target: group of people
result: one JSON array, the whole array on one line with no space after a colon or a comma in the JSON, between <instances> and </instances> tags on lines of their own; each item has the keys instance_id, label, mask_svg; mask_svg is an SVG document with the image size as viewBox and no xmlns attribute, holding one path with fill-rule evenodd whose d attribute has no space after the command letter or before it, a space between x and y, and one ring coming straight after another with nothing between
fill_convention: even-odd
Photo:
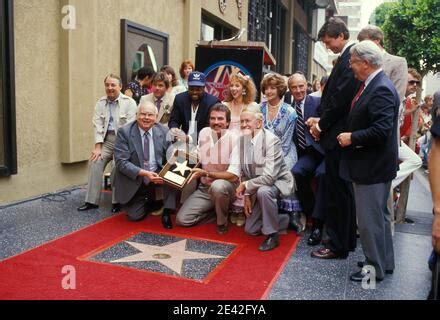
<instances>
[{"instance_id":1,"label":"group of people","mask_svg":"<svg viewBox=\"0 0 440 320\"><path fill-rule=\"evenodd\" d=\"M215 222L218 234L227 234L229 222L243 225L246 234L266 236L258 250L265 251L275 249L280 243L279 235L289 229L302 233L306 226L303 213L313 225L307 243L312 246L322 243L322 247L311 252L312 257L320 259L346 258L356 247L357 229L365 258L357 263L360 269L349 278L354 281L361 281L368 276L380 281L395 268L391 229L392 207L389 200L392 196L392 189L421 165L421 160L401 139L401 126L411 107L411 96L417 88L421 76L413 69L408 69L404 58L389 55L383 48L383 33L379 28L370 26L363 29L358 36L359 43L350 43L347 26L339 18L330 18L319 31L319 39L333 52L339 55L330 76L322 79L320 89L308 95L308 84L304 73L296 72L287 79L276 73L265 74L260 85L261 103L256 104L257 90L251 78L240 73L231 75L226 99L222 102L205 91L206 76L189 65L185 91L177 93L169 89L178 82L168 66L152 76L149 94L130 85L124 96L120 78L112 74L105 78L106 95L97 102L93 121L95 129L95 148L93 152L86 203L79 210L98 208L100 184L105 166L114 157L116 165L112 179L113 210L120 204L130 220L139 221L162 208L162 225L170 230L173 226L171 215L177 209L176 224L187 227L200 223ZM180 204L178 191L166 185L159 173L176 149L186 150L199 158L201 166L193 169L188 186L197 181L196 186ZM143 87L144 83L140 74L137 85Z\"/></svg>"}]
</instances>

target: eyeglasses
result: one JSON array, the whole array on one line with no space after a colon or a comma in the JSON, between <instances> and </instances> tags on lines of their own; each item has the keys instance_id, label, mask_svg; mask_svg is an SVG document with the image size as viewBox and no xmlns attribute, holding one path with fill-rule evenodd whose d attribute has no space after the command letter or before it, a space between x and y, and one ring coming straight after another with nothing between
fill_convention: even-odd
<instances>
[{"instance_id":1,"label":"eyeglasses","mask_svg":"<svg viewBox=\"0 0 440 320\"><path fill-rule=\"evenodd\" d=\"M413 85L417 85L421 82L417 80L411 80L407 82L409 83L407 84Z\"/></svg>"}]
</instances>

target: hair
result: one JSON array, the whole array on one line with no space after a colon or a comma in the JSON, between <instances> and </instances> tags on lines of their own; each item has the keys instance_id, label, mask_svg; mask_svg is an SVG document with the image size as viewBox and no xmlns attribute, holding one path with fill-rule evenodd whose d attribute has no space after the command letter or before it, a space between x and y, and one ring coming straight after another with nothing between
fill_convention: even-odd
<instances>
[{"instance_id":1,"label":"hair","mask_svg":"<svg viewBox=\"0 0 440 320\"><path fill-rule=\"evenodd\" d=\"M378 27L373 25L368 25L361 30L356 38L360 41L369 40L375 41L379 41L380 46L384 47L384 34L381 28Z\"/></svg>"},{"instance_id":2,"label":"hair","mask_svg":"<svg viewBox=\"0 0 440 320\"><path fill-rule=\"evenodd\" d=\"M139 81L145 79L145 77L149 77L150 78L154 77L155 73L156 73L153 68L149 67L141 67L137 72L137 80Z\"/></svg>"},{"instance_id":3,"label":"hair","mask_svg":"<svg viewBox=\"0 0 440 320\"><path fill-rule=\"evenodd\" d=\"M181 64L181 65L179 69L179 73L182 79L183 79L185 75L184 74L184 70L187 66L191 66L194 71L195 69L195 67L191 60L187 59L189 60L184 60Z\"/></svg>"},{"instance_id":4,"label":"hair","mask_svg":"<svg viewBox=\"0 0 440 320\"><path fill-rule=\"evenodd\" d=\"M318 82L320 85L320 83L319 79L315 79L312 84L313 90L315 91L319 91L319 89L317 87Z\"/></svg>"},{"instance_id":5,"label":"hair","mask_svg":"<svg viewBox=\"0 0 440 320\"><path fill-rule=\"evenodd\" d=\"M431 109L433 119L435 119L438 117L440 117L440 90L436 92L435 92L433 96L433 102L432 111Z\"/></svg>"},{"instance_id":6,"label":"hair","mask_svg":"<svg viewBox=\"0 0 440 320\"><path fill-rule=\"evenodd\" d=\"M108 78L110 78L118 80L119 83L122 87L122 81L120 77L119 76L119 75L112 73L109 74L105 77L104 82L105 83Z\"/></svg>"},{"instance_id":7,"label":"hair","mask_svg":"<svg viewBox=\"0 0 440 320\"><path fill-rule=\"evenodd\" d=\"M327 82L329 77L325 75L326 76L322 76L320 82L321 87L325 86Z\"/></svg>"},{"instance_id":8,"label":"hair","mask_svg":"<svg viewBox=\"0 0 440 320\"><path fill-rule=\"evenodd\" d=\"M318 39L323 39L326 35L333 38L338 38L338 36L342 33L344 37L345 40L348 40L350 35L347 27L345 23L342 19L336 17L332 17L327 21L325 22L319 31L318 35Z\"/></svg>"},{"instance_id":9,"label":"hair","mask_svg":"<svg viewBox=\"0 0 440 320\"><path fill-rule=\"evenodd\" d=\"M368 61L370 65L371 65L377 69L381 67L383 63L383 54L381 50L373 41L369 40L365 40L358 43L353 46L350 50L351 54L355 53L361 60Z\"/></svg>"},{"instance_id":10,"label":"hair","mask_svg":"<svg viewBox=\"0 0 440 320\"><path fill-rule=\"evenodd\" d=\"M176 74L173 68L169 65L165 65L161 67L160 71L170 75L172 76L171 85L173 87L177 85L177 79Z\"/></svg>"},{"instance_id":11,"label":"hair","mask_svg":"<svg viewBox=\"0 0 440 320\"><path fill-rule=\"evenodd\" d=\"M291 84L294 79L295 78L299 77L303 80L306 85L307 85L307 80L305 76L302 72L296 72L292 74L288 79L288 86L290 87Z\"/></svg>"},{"instance_id":12,"label":"hair","mask_svg":"<svg viewBox=\"0 0 440 320\"><path fill-rule=\"evenodd\" d=\"M231 112L229 108L225 105L221 103L216 103L210 108L209 113L209 117L207 118L210 118L212 112L215 111L219 112L223 112L225 113L227 122L230 123L231 119Z\"/></svg>"},{"instance_id":13,"label":"hair","mask_svg":"<svg viewBox=\"0 0 440 320\"><path fill-rule=\"evenodd\" d=\"M261 91L264 93L268 86L272 85L276 87L278 95L281 99L283 97L287 90L287 85L285 81L284 77L276 73L269 73L264 76L261 82Z\"/></svg>"},{"instance_id":14,"label":"hair","mask_svg":"<svg viewBox=\"0 0 440 320\"><path fill-rule=\"evenodd\" d=\"M235 81L240 83L243 87L243 91L244 89L245 93L243 96L243 100L244 104L250 104L250 103L255 101L256 95L256 88L254 83L252 79L248 76L243 76L243 75L239 73L235 73L233 74L232 74L229 80L229 85L230 87L231 83ZM227 93L226 98L223 100L229 102L233 100L232 93L231 95L230 90L228 90Z\"/></svg>"},{"instance_id":15,"label":"hair","mask_svg":"<svg viewBox=\"0 0 440 320\"><path fill-rule=\"evenodd\" d=\"M422 77L421 76L417 70L413 68L408 68L408 74L410 74L416 79L419 81L420 81Z\"/></svg>"},{"instance_id":16,"label":"hair","mask_svg":"<svg viewBox=\"0 0 440 320\"><path fill-rule=\"evenodd\" d=\"M165 85L167 89L170 87L170 83L166 73L164 72L159 72L154 75L152 82L153 85L158 82L164 82Z\"/></svg>"},{"instance_id":17,"label":"hair","mask_svg":"<svg viewBox=\"0 0 440 320\"><path fill-rule=\"evenodd\" d=\"M153 109L156 116L158 113L158 111L156 106L150 101L148 101L144 99L145 100L141 100L138 106L136 113L140 113L139 112L142 107L149 107Z\"/></svg>"},{"instance_id":18,"label":"hair","mask_svg":"<svg viewBox=\"0 0 440 320\"><path fill-rule=\"evenodd\" d=\"M242 114L245 113L251 113L255 116L257 120L263 121L264 119L263 113L262 113L259 105L255 104L250 104L243 109Z\"/></svg>"}]
</instances>

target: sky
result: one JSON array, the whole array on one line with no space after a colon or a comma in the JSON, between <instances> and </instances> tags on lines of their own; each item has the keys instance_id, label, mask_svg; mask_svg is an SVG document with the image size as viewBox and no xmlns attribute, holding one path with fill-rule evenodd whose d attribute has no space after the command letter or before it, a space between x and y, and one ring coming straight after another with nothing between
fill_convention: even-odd
<instances>
[{"instance_id":1,"label":"sky","mask_svg":"<svg viewBox=\"0 0 440 320\"><path fill-rule=\"evenodd\" d=\"M385 1L386 0L362 0L363 10L362 8L361 25L363 26L367 25L370 17L374 9Z\"/></svg>"}]
</instances>

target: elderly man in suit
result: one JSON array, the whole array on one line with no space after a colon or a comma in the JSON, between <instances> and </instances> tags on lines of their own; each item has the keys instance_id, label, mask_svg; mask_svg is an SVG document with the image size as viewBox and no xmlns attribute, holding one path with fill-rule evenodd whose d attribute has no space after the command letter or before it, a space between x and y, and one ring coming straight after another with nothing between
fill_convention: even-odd
<instances>
[{"instance_id":1,"label":"elderly man in suit","mask_svg":"<svg viewBox=\"0 0 440 320\"><path fill-rule=\"evenodd\" d=\"M336 139L337 135L345 130L347 116L350 110L350 104L360 84L355 78L349 65L350 53L349 31L344 22L338 18L330 18L320 29L318 36L328 49L339 55L322 94L320 105L318 109L319 118L311 117L307 120L311 133L315 139L319 140L325 151L326 208L326 214L325 227L330 241L322 248L311 253L312 257L324 259L346 258L349 252L354 250L356 246L356 227L353 188L351 184L339 176L339 166L342 150Z\"/></svg>"},{"instance_id":2,"label":"elderly man in suit","mask_svg":"<svg viewBox=\"0 0 440 320\"><path fill-rule=\"evenodd\" d=\"M153 86L153 92L147 95L141 96L140 103L148 101L154 104L158 111L157 122L166 125L168 124L173 107L174 95L168 92L170 86L170 82L168 76L163 72L159 72L154 76L152 82Z\"/></svg>"},{"instance_id":3,"label":"elderly man in suit","mask_svg":"<svg viewBox=\"0 0 440 320\"><path fill-rule=\"evenodd\" d=\"M190 73L188 80L188 91L180 93L175 97L169 123L168 124L171 134L175 136L178 139L187 143L197 143L200 130L209 125L208 113L210 107L219 101L216 97L205 92L205 74L195 71Z\"/></svg>"},{"instance_id":4,"label":"elderly man in suit","mask_svg":"<svg viewBox=\"0 0 440 320\"><path fill-rule=\"evenodd\" d=\"M322 206L325 204L324 173L324 151L317 141L311 135L304 123L311 117L317 117L317 112L320 102L320 98L306 94L307 86L307 81L304 75L299 73L293 73L288 80L288 86L294 100L292 107L297 111L296 125L293 137L298 155L298 160L292 170L297 186L297 194L306 215L314 218L314 223L312 232L307 241L308 245L315 245L321 242L322 236L322 229L325 218L325 210ZM317 176L316 202L314 193L311 187L311 180ZM295 224L299 225L300 229L305 229L301 222L296 216Z\"/></svg>"},{"instance_id":5,"label":"elderly man in suit","mask_svg":"<svg viewBox=\"0 0 440 320\"><path fill-rule=\"evenodd\" d=\"M259 106L248 106L242 112L240 118L242 135L238 146L235 147L232 153L232 163L240 163L242 175L242 181L236 190L236 196L244 196L244 212L247 217L245 227L245 232L251 235L263 234L268 236L258 249L261 251L267 251L273 249L279 245L279 237L278 232L287 229L289 221L288 215L278 213L277 199L281 196L287 197L294 191L294 178L284 162L283 153L280 140L269 131L263 128L263 115L260 110Z\"/></svg>"},{"instance_id":6,"label":"elderly man in suit","mask_svg":"<svg viewBox=\"0 0 440 320\"><path fill-rule=\"evenodd\" d=\"M103 173L108 163L113 160L113 155L114 143L118 129L135 118L136 108L136 102L131 98L121 93L122 85L120 77L114 74L109 74L104 81L106 96L102 97L96 104L93 117L95 143L95 147L90 157L90 168L88 182L87 192L85 200L85 204L77 208L78 212L98 208L101 194ZM112 182L112 212L118 212L120 208L115 197L114 191L115 187Z\"/></svg>"},{"instance_id":7,"label":"elderly man in suit","mask_svg":"<svg viewBox=\"0 0 440 320\"><path fill-rule=\"evenodd\" d=\"M384 73L381 68L383 61L383 54L376 44L366 39L351 48L351 54L350 63L355 75L362 83L351 104L351 109L347 122L347 131L339 134L337 138L340 145L344 149L341 160L340 173L343 178L353 182L357 217L361 244L366 259L361 270L351 275L350 280L355 281L363 281L367 276L371 278L375 276L377 280L382 280L386 273L391 273L394 269L394 256L390 214L387 203L391 182L396 175L398 164L397 127L398 123L399 97L394 85Z\"/></svg>"},{"instance_id":8,"label":"elderly man in suit","mask_svg":"<svg viewBox=\"0 0 440 320\"><path fill-rule=\"evenodd\" d=\"M163 226L168 229L172 228L170 214L175 208L175 193L162 186L164 181L158 174L167 160L167 152L171 153L170 142L167 138L168 128L156 122L158 112L156 106L150 102L144 101L139 105L135 121L125 126L119 130L115 143L115 157L117 169L115 173L116 198L122 205L123 209L127 212L129 221L140 221L153 211L159 209L162 205L161 199L165 194L162 222Z\"/></svg>"}]
</instances>

